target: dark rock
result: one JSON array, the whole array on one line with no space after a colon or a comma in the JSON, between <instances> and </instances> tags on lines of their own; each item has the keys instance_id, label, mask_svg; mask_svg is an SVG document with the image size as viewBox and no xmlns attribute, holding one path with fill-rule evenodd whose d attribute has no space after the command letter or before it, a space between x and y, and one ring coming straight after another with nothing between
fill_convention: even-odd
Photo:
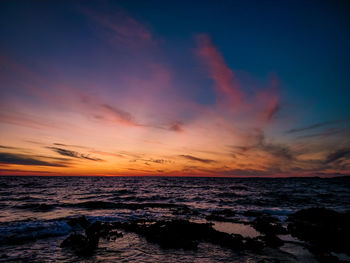
<instances>
[{"instance_id":1,"label":"dark rock","mask_svg":"<svg viewBox=\"0 0 350 263\"><path fill-rule=\"evenodd\" d=\"M98 246L99 240L101 238L105 238L108 240L114 240L118 237L122 237L123 235L114 229L113 225L108 223L104 223L97 221L90 225L90 224L83 215L82 217L71 219L67 223L73 226L76 225L81 225L85 230L85 235L80 234L76 233L72 234L63 241L60 246L63 247L67 247L73 249L77 254L86 255L91 255Z\"/></svg>"},{"instance_id":2,"label":"dark rock","mask_svg":"<svg viewBox=\"0 0 350 263\"><path fill-rule=\"evenodd\" d=\"M112 224L107 223L103 223L98 221L96 222L95 222L88 228L87 228L85 232L87 236L88 236L90 240L94 240L95 242L99 239L97 238L105 238L109 240L113 238L114 240L118 237L122 237L123 235L117 231L115 229Z\"/></svg>"},{"instance_id":3,"label":"dark rock","mask_svg":"<svg viewBox=\"0 0 350 263\"><path fill-rule=\"evenodd\" d=\"M236 250L240 250L244 249L243 238L241 235L237 234L230 234L214 230L209 232L207 238L206 236L205 241L225 247L230 248Z\"/></svg>"},{"instance_id":4,"label":"dark rock","mask_svg":"<svg viewBox=\"0 0 350 263\"><path fill-rule=\"evenodd\" d=\"M89 239L87 237L80 234L75 233L73 234L72 234L68 237L61 243L60 247L64 248L65 247L73 249L77 254L85 255L89 255L93 253L93 252L97 247L95 243L91 243Z\"/></svg>"},{"instance_id":5,"label":"dark rock","mask_svg":"<svg viewBox=\"0 0 350 263\"><path fill-rule=\"evenodd\" d=\"M117 231L118 230L110 230L107 234L103 236L105 238L110 241L111 240L115 241L118 238L123 237L123 234L122 233Z\"/></svg>"},{"instance_id":6,"label":"dark rock","mask_svg":"<svg viewBox=\"0 0 350 263\"><path fill-rule=\"evenodd\" d=\"M244 243L245 247L247 250L256 251L260 251L265 247L264 243L257 238L246 238Z\"/></svg>"},{"instance_id":7,"label":"dark rock","mask_svg":"<svg viewBox=\"0 0 350 263\"><path fill-rule=\"evenodd\" d=\"M288 225L288 229L294 237L306 241L310 244L310 250L320 259L325 257L330 259L334 257L329 254L331 252L346 253L350 256L350 213L341 213L325 208L310 208L301 210L293 214L288 217L289 224Z\"/></svg>"},{"instance_id":8,"label":"dark rock","mask_svg":"<svg viewBox=\"0 0 350 263\"><path fill-rule=\"evenodd\" d=\"M236 214L233 210L229 209L224 209L220 211L216 211L216 214L225 215L223 216L228 216L232 217L236 215Z\"/></svg>"},{"instance_id":9,"label":"dark rock","mask_svg":"<svg viewBox=\"0 0 350 263\"><path fill-rule=\"evenodd\" d=\"M311 250L320 263L336 263L345 262L338 259L339 258L335 256L328 252L320 251L316 251L312 249ZM346 262L348 262L347 260Z\"/></svg>"},{"instance_id":10,"label":"dark rock","mask_svg":"<svg viewBox=\"0 0 350 263\"><path fill-rule=\"evenodd\" d=\"M259 239L263 241L266 246L276 248L281 246L285 243L280 238L274 235L270 234L267 235L259 237Z\"/></svg>"},{"instance_id":11,"label":"dark rock","mask_svg":"<svg viewBox=\"0 0 350 263\"><path fill-rule=\"evenodd\" d=\"M206 219L210 221L217 221L228 222L232 222L237 221L231 218L235 216L235 212L229 209L222 209L224 210L219 210L213 211L210 215L206 216Z\"/></svg>"},{"instance_id":12,"label":"dark rock","mask_svg":"<svg viewBox=\"0 0 350 263\"><path fill-rule=\"evenodd\" d=\"M86 218L85 216L79 216L81 217L69 219L66 223L73 227L77 225L80 225L83 229L87 229L90 224L90 223Z\"/></svg>"},{"instance_id":13,"label":"dark rock","mask_svg":"<svg viewBox=\"0 0 350 263\"><path fill-rule=\"evenodd\" d=\"M205 217L207 219L205 220L212 221L228 222L234 221L232 219L224 217L219 215L215 215L211 214L212 215L209 215Z\"/></svg>"},{"instance_id":14,"label":"dark rock","mask_svg":"<svg viewBox=\"0 0 350 263\"><path fill-rule=\"evenodd\" d=\"M287 234L288 232L281 224L278 219L270 216L259 216L261 217L257 217L252 223L252 226L258 231L267 235Z\"/></svg>"},{"instance_id":15,"label":"dark rock","mask_svg":"<svg viewBox=\"0 0 350 263\"><path fill-rule=\"evenodd\" d=\"M145 237L149 241L159 244L163 248L173 248L196 249L199 241L204 241L233 249L243 249L244 246L243 241L243 237L240 235L232 235L215 230L211 224L200 223L196 223L184 220L175 220L171 221L159 221L154 223L148 222L115 223L114 226L129 231L137 233Z\"/></svg>"},{"instance_id":16,"label":"dark rock","mask_svg":"<svg viewBox=\"0 0 350 263\"><path fill-rule=\"evenodd\" d=\"M263 216L263 213L262 212L249 210L250 211L244 211L243 214L244 216L249 217L258 217Z\"/></svg>"},{"instance_id":17,"label":"dark rock","mask_svg":"<svg viewBox=\"0 0 350 263\"><path fill-rule=\"evenodd\" d=\"M99 238L104 234L105 236L105 232L108 231L106 228L104 228L101 222L97 221L98 222L95 222L89 227L85 230L85 232L90 244L93 246L97 247L98 246Z\"/></svg>"},{"instance_id":18,"label":"dark rock","mask_svg":"<svg viewBox=\"0 0 350 263\"><path fill-rule=\"evenodd\" d=\"M157 243L164 248L175 248L192 249L196 249L198 244L197 240L201 234L198 227L191 229L194 225L192 225L189 221L179 220L174 221L166 222L157 222L153 224L148 225L143 225L137 232L140 234L145 236L147 240L152 242Z\"/></svg>"}]
</instances>

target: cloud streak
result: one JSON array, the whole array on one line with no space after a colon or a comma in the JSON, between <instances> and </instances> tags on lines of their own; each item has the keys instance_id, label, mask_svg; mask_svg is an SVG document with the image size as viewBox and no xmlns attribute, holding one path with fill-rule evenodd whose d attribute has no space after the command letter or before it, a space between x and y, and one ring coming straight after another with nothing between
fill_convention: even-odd
<instances>
[{"instance_id":1,"label":"cloud streak","mask_svg":"<svg viewBox=\"0 0 350 263\"><path fill-rule=\"evenodd\" d=\"M62 163L53 163L34 158L30 156L21 154L5 153L0 153L0 163L5 164L11 164L24 165L39 166L43 166L62 167L67 167L67 165Z\"/></svg>"},{"instance_id":2,"label":"cloud streak","mask_svg":"<svg viewBox=\"0 0 350 263\"><path fill-rule=\"evenodd\" d=\"M108 104L102 104L101 106L104 110L108 112L107 116L111 117L112 121L115 121L122 124L130 126L142 126L134 120L134 118L131 114L127 112L112 106Z\"/></svg>"},{"instance_id":3,"label":"cloud streak","mask_svg":"<svg viewBox=\"0 0 350 263\"><path fill-rule=\"evenodd\" d=\"M183 158L191 161L200 162L206 164L214 163L216 162L215 160L200 158L195 156L189 155L178 155Z\"/></svg>"},{"instance_id":4,"label":"cloud streak","mask_svg":"<svg viewBox=\"0 0 350 263\"><path fill-rule=\"evenodd\" d=\"M277 92L279 84L276 77L272 78L272 82L270 83L270 87L248 93L240 83L237 76L237 73L228 67L223 56L215 45L214 45L210 36L206 34L197 35L197 55L204 64L209 74L209 78L213 80L215 84L215 89L217 97L217 106L232 115L243 115L247 119L251 119L257 123L254 124L261 126L271 121L274 117L281 107L279 100L279 96Z\"/></svg>"},{"instance_id":5,"label":"cloud streak","mask_svg":"<svg viewBox=\"0 0 350 263\"><path fill-rule=\"evenodd\" d=\"M312 130L323 127L335 124L342 122L343 121L337 120L336 121L332 121L322 122L316 123L311 125L298 128L294 128L287 131L285 132L288 133L297 133Z\"/></svg>"},{"instance_id":6,"label":"cloud streak","mask_svg":"<svg viewBox=\"0 0 350 263\"><path fill-rule=\"evenodd\" d=\"M66 156L74 158L84 159L94 161L103 161L102 159L91 157L87 154L83 154L78 152L65 149L57 147L47 147L47 148L52 150L57 153L63 156Z\"/></svg>"},{"instance_id":7,"label":"cloud streak","mask_svg":"<svg viewBox=\"0 0 350 263\"><path fill-rule=\"evenodd\" d=\"M240 90L239 84L233 71L227 66L223 57L213 44L211 39L207 34L202 34L197 36L198 50L198 54L200 58L204 61L208 68L210 76L216 83L216 87L221 97L221 99L229 97L229 102L233 104L233 107L238 108L241 104L243 99L243 95Z\"/></svg>"},{"instance_id":8,"label":"cloud streak","mask_svg":"<svg viewBox=\"0 0 350 263\"><path fill-rule=\"evenodd\" d=\"M154 38L151 33L146 26L141 23L123 11L119 10L112 13L100 13L88 8L84 7L81 8L82 12L99 26L98 33L102 34L109 39L112 43L116 44L122 44L126 46L139 46L143 44L151 44L155 42Z\"/></svg>"},{"instance_id":9,"label":"cloud streak","mask_svg":"<svg viewBox=\"0 0 350 263\"><path fill-rule=\"evenodd\" d=\"M350 160L350 148L341 148L343 149L339 149L329 154L326 158L325 163L327 164L334 163L340 160Z\"/></svg>"},{"instance_id":10,"label":"cloud streak","mask_svg":"<svg viewBox=\"0 0 350 263\"><path fill-rule=\"evenodd\" d=\"M39 117L23 113L9 112L2 112L4 113L0 113L0 123L2 123L14 125L31 128L36 129L55 129L59 128L59 126L51 121L49 120L45 120Z\"/></svg>"}]
</instances>

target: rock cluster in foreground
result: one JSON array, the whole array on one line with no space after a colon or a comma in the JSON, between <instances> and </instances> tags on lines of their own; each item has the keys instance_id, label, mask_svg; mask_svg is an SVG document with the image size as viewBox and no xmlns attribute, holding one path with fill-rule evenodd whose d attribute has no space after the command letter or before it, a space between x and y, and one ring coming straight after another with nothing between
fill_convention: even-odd
<instances>
[{"instance_id":1,"label":"rock cluster in foreground","mask_svg":"<svg viewBox=\"0 0 350 263\"><path fill-rule=\"evenodd\" d=\"M338 260L331 252L350 254L350 212L345 213L341 213L325 208L312 208L301 210L289 216L288 221L288 229L292 236L296 237L301 240L306 241L309 249L316 257L321 262L338 262Z\"/></svg>"},{"instance_id":2,"label":"rock cluster in foreground","mask_svg":"<svg viewBox=\"0 0 350 263\"><path fill-rule=\"evenodd\" d=\"M123 235L117 231L133 232L146 238L147 241L159 244L159 246L165 249L184 249L193 250L197 249L199 242L207 242L237 251L247 251L259 253L265 248L278 248L285 243L278 237L281 235L290 234L300 240L305 241L305 245L315 256L321 262L340 262L338 258L331 253L333 252L350 254L350 213L339 213L335 211L323 208L311 208L296 212L288 217L288 228L285 228L277 218L261 214L257 214L254 220L250 223L255 229L261 233L261 236L253 238L244 237L238 234L229 234L215 230L211 223L198 223L187 220L155 221L147 221L115 222L111 223L99 222L90 223L84 216L69 220L68 223L72 226L78 226L83 229L82 233L74 233L69 236L61 243L61 247L72 248L77 254L86 255L91 255L98 246L99 239L104 238L110 240L114 240ZM216 216L220 216L220 221L225 221L225 215L228 215L228 221L231 221L233 213L226 212Z\"/></svg>"}]
</instances>

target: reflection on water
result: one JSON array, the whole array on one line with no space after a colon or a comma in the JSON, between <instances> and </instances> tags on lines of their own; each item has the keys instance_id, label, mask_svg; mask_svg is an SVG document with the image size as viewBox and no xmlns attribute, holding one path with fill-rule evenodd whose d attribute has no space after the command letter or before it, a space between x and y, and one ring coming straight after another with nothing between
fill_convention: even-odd
<instances>
[{"instance_id":1,"label":"reflection on water","mask_svg":"<svg viewBox=\"0 0 350 263\"><path fill-rule=\"evenodd\" d=\"M219 231L224 232L231 234L239 234L243 236L244 237L248 237L253 238L258 236L261 235L261 234L252 227L251 226L239 223L225 222L215 222L214 220L213 224L214 222L213 228Z\"/></svg>"}]
</instances>

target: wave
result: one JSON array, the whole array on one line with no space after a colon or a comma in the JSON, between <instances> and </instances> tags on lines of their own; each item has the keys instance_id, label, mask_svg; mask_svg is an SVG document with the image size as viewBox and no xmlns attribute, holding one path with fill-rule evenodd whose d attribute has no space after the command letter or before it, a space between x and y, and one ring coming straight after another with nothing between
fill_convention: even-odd
<instances>
[{"instance_id":1,"label":"wave","mask_svg":"<svg viewBox=\"0 0 350 263\"><path fill-rule=\"evenodd\" d=\"M0 244L14 244L21 243L42 238L52 237L59 236L67 235L72 229L66 222L62 220L58 221L36 221L14 222L0 225L0 230L1 234L0 239Z\"/></svg>"}]
</instances>

